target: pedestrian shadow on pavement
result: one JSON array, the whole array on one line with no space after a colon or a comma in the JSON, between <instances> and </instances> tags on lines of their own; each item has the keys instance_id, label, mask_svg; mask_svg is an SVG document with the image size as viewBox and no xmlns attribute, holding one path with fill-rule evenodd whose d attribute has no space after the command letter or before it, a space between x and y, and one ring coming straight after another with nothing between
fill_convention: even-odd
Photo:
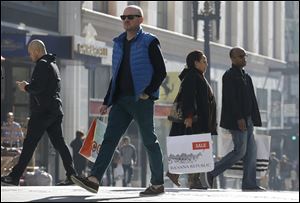
<instances>
[{"instance_id":1,"label":"pedestrian shadow on pavement","mask_svg":"<svg viewBox=\"0 0 300 203\"><path fill-rule=\"evenodd\" d=\"M116 197L108 198L100 198L96 196L92 195L88 196L53 196L47 197L40 199L33 200L32 202L92 202L107 201L122 200L130 199L141 198L143 198L138 195L136 196Z\"/></svg>"}]
</instances>

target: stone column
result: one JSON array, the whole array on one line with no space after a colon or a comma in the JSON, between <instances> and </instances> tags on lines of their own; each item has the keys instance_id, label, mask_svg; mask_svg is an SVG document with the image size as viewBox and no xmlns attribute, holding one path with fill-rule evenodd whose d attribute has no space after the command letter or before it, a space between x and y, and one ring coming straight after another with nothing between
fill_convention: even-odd
<instances>
[{"instance_id":1,"label":"stone column","mask_svg":"<svg viewBox=\"0 0 300 203\"><path fill-rule=\"evenodd\" d=\"M260 37L261 39L259 43L261 45L260 50L260 54L271 57L273 57L273 39L274 35L273 26L273 2L268 1L259 2L261 3L261 8L262 10L260 18L261 24L260 28L261 30L261 35Z\"/></svg>"},{"instance_id":2,"label":"stone column","mask_svg":"<svg viewBox=\"0 0 300 203\"><path fill-rule=\"evenodd\" d=\"M243 7L243 3L245 2L236 1L232 1L231 4L232 8L231 19L231 46L243 46Z\"/></svg>"},{"instance_id":3,"label":"stone column","mask_svg":"<svg viewBox=\"0 0 300 203\"><path fill-rule=\"evenodd\" d=\"M81 5L82 5L80 1L74 1L70 2L66 1L59 1L59 32L64 35L80 35L81 33Z\"/></svg>"},{"instance_id":4,"label":"stone column","mask_svg":"<svg viewBox=\"0 0 300 203\"><path fill-rule=\"evenodd\" d=\"M109 1L109 12L110 14L118 17L123 14L123 12L127 5L127 1Z\"/></svg>"},{"instance_id":5,"label":"stone column","mask_svg":"<svg viewBox=\"0 0 300 203\"><path fill-rule=\"evenodd\" d=\"M172 31L179 32L177 33L182 33L183 27L182 22L183 24L183 2L181 1L169 1L168 4L168 29Z\"/></svg>"},{"instance_id":6,"label":"stone column","mask_svg":"<svg viewBox=\"0 0 300 203\"><path fill-rule=\"evenodd\" d=\"M278 1L274 2L275 11L274 16L274 37L273 42L274 46L273 51L274 49L274 58L281 60L285 60L285 2L281 1Z\"/></svg>"},{"instance_id":7,"label":"stone column","mask_svg":"<svg viewBox=\"0 0 300 203\"><path fill-rule=\"evenodd\" d=\"M155 26L157 26L157 2L155 1L141 1L141 8L143 9L144 15L144 24Z\"/></svg>"},{"instance_id":8,"label":"stone column","mask_svg":"<svg viewBox=\"0 0 300 203\"><path fill-rule=\"evenodd\" d=\"M258 54L259 52L259 2L257 1L249 1L247 2L248 6L248 17L247 15L248 21L247 19L248 25L248 34L247 38L248 42L248 49L247 51L253 52ZM254 17L255 16L257 17Z\"/></svg>"}]
</instances>

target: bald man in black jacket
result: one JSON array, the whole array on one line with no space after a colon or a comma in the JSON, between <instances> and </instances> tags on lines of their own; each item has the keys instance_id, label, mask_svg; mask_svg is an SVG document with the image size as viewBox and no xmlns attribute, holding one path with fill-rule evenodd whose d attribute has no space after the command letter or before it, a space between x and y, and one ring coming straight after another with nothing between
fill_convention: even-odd
<instances>
[{"instance_id":1,"label":"bald man in black jacket","mask_svg":"<svg viewBox=\"0 0 300 203\"><path fill-rule=\"evenodd\" d=\"M39 141L46 131L52 143L61 156L66 173L67 179L57 185L69 185L73 184L70 176L75 174L72 157L65 143L62 132L62 127L61 127L63 115L62 104L60 97L60 79L61 81L59 70L56 64L55 56L47 53L44 43L39 40L32 40L28 46L28 51L33 62L37 62L33 72L30 83L26 81L18 81L16 82L19 89L30 94L30 111L31 113L26 137L23 145L23 149L18 162L9 175L1 177L1 185L19 185L19 181L35 150Z\"/></svg>"}]
</instances>

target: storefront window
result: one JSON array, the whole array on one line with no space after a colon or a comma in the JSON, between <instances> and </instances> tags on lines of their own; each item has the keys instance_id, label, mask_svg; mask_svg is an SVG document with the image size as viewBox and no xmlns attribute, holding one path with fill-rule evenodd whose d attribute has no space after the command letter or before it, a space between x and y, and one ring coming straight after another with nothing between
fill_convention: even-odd
<instances>
[{"instance_id":1,"label":"storefront window","mask_svg":"<svg viewBox=\"0 0 300 203\"><path fill-rule=\"evenodd\" d=\"M13 103L13 109L12 109L15 115L15 120L21 123L21 124L27 121L26 120L26 119L29 115L29 94L22 92L16 87L15 82L16 81L22 81L24 80L29 81L30 77L30 73L31 69L23 67L13 67L12 70L12 77Z\"/></svg>"},{"instance_id":2,"label":"storefront window","mask_svg":"<svg viewBox=\"0 0 300 203\"><path fill-rule=\"evenodd\" d=\"M5 59L8 61L3 68L5 72L5 78L1 80L1 120L2 122L6 120L6 115L9 111L14 113L15 121L21 124L22 127L25 127L27 122L27 118L29 115L29 95L25 93L20 91L17 87L15 82L24 80L29 81L31 74L31 70L30 65L25 63L21 63L15 64L11 62L9 58Z\"/></svg>"},{"instance_id":3,"label":"storefront window","mask_svg":"<svg viewBox=\"0 0 300 203\"><path fill-rule=\"evenodd\" d=\"M89 91L90 98L103 99L106 95L109 85L111 77L110 74L110 67L108 66L103 66L92 69L89 72Z\"/></svg>"},{"instance_id":4,"label":"storefront window","mask_svg":"<svg viewBox=\"0 0 300 203\"><path fill-rule=\"evenodd\" d=\"M276 90L272 90L271 93L271 123L272 127L280 127L281 125L281 94L280 92Z\"/></svg>"},{"instance_id":5,"label":"storefront window","mask_svg":"<svg viewBox=\"0 0 300 203\"><path fill-rule=\"evenodd\" d=\"M259 108L262 121L262 125L263 127L267 127L268 123L267 115L268 103L268 94L267 89L257 88L257 93L256 91L257 96L257 100Z\"/></svg>"}]
</instances>

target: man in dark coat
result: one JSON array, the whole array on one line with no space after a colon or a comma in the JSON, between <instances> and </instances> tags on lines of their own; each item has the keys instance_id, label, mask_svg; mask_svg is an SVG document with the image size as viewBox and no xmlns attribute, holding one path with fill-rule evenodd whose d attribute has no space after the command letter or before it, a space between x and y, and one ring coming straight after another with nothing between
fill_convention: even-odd
<instances>
[{"instance_id":1,"label":"man in dark coat","mask_svg":"<svg viewBox=\"0 0 300 203\"><path fill-rule=\"evenodd\" d=\"M30 94L30 117L27 134L23 144L23 149L18 162L13 168L11 173L7 176L1 177L1 184L6 185L19 185L19 180L31 159L39 141L46 131L54 147L58 151L61 156L66 173L67 179L57 185L68 185L73 184L69 176L76 174L74 169L71 155L65 143L62 132L62 127L61 127L63 115L62 104L59 93L60 93L60 79L61 81L59 70L56 64L55 56L47 53L46 48L43 42L39 40L32 40L28 46L28 51L33 62L37 62L33 72L30 83L26 81L16 81L18 87L22 92L26 92Z\"/></svg>"},{"instance_id":2,"label":"man in dark coat","mask_svg":"<svg viewBox=\"0 0 300 203\"><path fill-rule=\"evenodd\" d=\"M223 76L222 104L221 119L220 126L229 130L232 135L233 144L235 148L219 161L215 163L215 169L207 174L206 179L209 187L212 187L213 178L219 175L238 161L243 159L243 172L242 189L254 191L257 190L265 190L256 184L256 155L257 150L253 132L253 126L260 126L262 125L257 102L255 95L252 81L250 75L245 72L244 68L246 65L246 53L244 49L239 47L233 47L230 52L230 56L232 63L232 67L228 70L227 70Z\"/></svg>"},{"instance_id":3,"label":"man in dark coat","mask_svg":"<svg viewBox=\"0 0 300 203\"><path fill-rule=\"evenodd\" d=\"M86 158L83 157L79 152L82 146L83 142L84 133L82 131L78 130L76 132L76 137L70 144L73 150L73 157L75 169L78 175L83 175L83 173L86 167L87 163Z\"/></svg>"}]
</instances>

